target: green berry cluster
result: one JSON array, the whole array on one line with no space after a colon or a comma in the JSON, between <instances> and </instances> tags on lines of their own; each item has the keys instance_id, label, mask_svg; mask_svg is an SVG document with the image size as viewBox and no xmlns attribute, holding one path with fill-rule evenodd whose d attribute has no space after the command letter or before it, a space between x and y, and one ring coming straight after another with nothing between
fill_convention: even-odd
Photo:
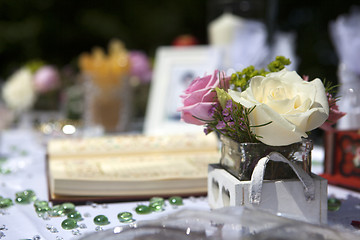
<instances>
[{"instance_id":1,"label":"green berry cluster","mask_svg":"<svg viewBox=\"0 0 360 240\"><path fill-rule=\"evenodd\" d=\"M277 72L280 71L285 68L286 65L290 65L291 61L283 56L277 56L276 59L267 65L268 70L267 72L264 68L258 69L254 69L256 68L252 65L246 68L245 68L241 71L232 74L230 82L236 88L240 88L243 92L249 85L250 79L254 77L255 76L264 76L269 73L273 72Z\"/></svg>"}]
</instances>

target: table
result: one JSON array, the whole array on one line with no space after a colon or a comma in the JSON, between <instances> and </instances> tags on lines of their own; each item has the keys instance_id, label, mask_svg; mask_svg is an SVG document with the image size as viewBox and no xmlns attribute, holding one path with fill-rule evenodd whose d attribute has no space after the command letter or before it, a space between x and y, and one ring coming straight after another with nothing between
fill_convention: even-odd
<instances>
[{"instance_id":1,"label":"table","mask_svg":"<svg viewBox=\"0 0 360 240\"><path fill-rule=\"evenodd\" d=\"M164 211L143 215L138 215L134 210L136 206L143 203L148 205L148 201L140 202L124 202L105 204L88 203L88 205L76 206L76 208L82 215L85 220L78 222L87 228L78 228L78 231L66 230L62 229L61 223L65 218L61 217L45 219L38 217L32 204L24 205L16 204L5 210L0 211L0 239L52 239L56 240L67 239L78 239L85 234L95 232L97 225L93 224L93 219L96 215L103 214L109 218L110 224L102 227L105 230L124 224L119 222L117 218L117 214L124 211L129 211L133 213L134 217L137 221L142 220L155 219L177 211L183 209L193 209L209 211L206 197L193 197L184 199L184 205L174 208L171 205L167 204ZM30 189L34 191L39 200L48 200L47 184L45 166L45 155L46 143L40 134L30 129L24 130L16 129L18 130L7 130L2 132L1 145L0 152L9 158L1 167L11 169L11 174L0 174L0 196L15 199L15 193L23 190ZM360 221L360 193L355 192L333 186L329 186L328 191L329 196L333 196L342 199L342 205L339 211L329 212L328 217L329 225L349 229L360 234L360 232L350 225L352 220Z\"/></svg>"}]
</instances>

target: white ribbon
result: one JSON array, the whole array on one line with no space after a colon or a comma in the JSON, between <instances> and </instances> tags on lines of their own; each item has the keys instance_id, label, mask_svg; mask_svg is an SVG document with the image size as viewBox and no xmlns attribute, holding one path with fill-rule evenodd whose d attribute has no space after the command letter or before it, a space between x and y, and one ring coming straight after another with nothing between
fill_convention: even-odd
<instances>
[{"instance_id":1,"label":"white ribbon","mask_svg":"<svg viewBox=\"0 0 360 240\"><path fill-rule=\"evenodd\" d=\"M250 188L249 195L250 199L250 203L255 204L260 204L263 181L264 174L266 165L270 159L271 160L277 162L283 162L288 164L293 170L303 185L304 187L304 194L307 201L314 200L315 196L315 191L314 182L312 178L299 166L293 163L287 159L281 154L277 152L271 152L270 154L263 158L259 160L253 171L251 178Z\"/></svg>"}]
</instances>

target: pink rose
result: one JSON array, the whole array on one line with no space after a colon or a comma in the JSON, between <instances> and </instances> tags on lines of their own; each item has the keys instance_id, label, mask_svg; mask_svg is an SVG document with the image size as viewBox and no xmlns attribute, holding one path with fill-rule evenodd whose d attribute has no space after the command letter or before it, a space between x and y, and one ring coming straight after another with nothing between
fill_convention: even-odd
<instances>
[{"instance_id":1,"label":"pink rose","mask_svg":"<svg viewBox=\"0 0 360 240\"><path fill-rule=\"evenodd\" d=\"M219 82L219 72L220 71L216 70L213 75L209 75L202 77L203 78L198 77L192 81L188 88L184 92L184 94L180 96L182 100L184 106L177 109L181 112L181 119L187 123L199 125L205 124L204 121L213 120L209 113L210 108L217 102L215 88L219 86L221 81L222 88L228 88L230 77L225 77L225 73L220 73L222 79Z\"/></svg>"}]
</instances>

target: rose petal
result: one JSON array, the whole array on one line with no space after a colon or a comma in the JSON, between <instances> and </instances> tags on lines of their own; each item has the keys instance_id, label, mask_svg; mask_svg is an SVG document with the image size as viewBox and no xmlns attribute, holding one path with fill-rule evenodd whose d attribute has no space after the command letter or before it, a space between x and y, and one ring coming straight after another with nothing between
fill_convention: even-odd
<instances>
[{"instance_id":1,"label":"rose petal","mask_svg":"<svg viewBox=\"0 0 360 240\"><path fill-rule=\"evenodd\" d=\"M187 94L192 93L195 91L200 90L198 89L212 88L217 81L217 75L219 71L217 70L215 70L213 75L207 75L203 77L198 77L191 82L188 88L184 91L186 95Z\"/></svg>"},{"instance_id":2,"label":"rose petal","mask_svg":"<svg viewBox=\"0 0 360 240\"><path fill-rule=\"evenodd\" d=\"M249 108L253 107L257 102L255 100L251 98L244 98L242 97L242 93L230 89L228 92L231 97L234 101L239 103L244 106L244 107Z\"/></svg>"},{"instance_id":3,"label":"rose petal","mask_svg":"<svg viewBox=\"0 0 360 240\"><path fill-rule=\"evenodd\" d=\"M252 125L258 125L265 124L271 121L271 123L265 126L252 128L256 135L261 136L260 141L268 145L275 146L279 146L288 145L297 142L301 141L301 137L307 137L307 133L298 130L294 124L292 124L281 116L281 115L271 109L271 108L264 104L260 104L262 105L257 105L250 115L250 120Z\"/></svg>"},{"instance_id":4,"label":"rose petal","mask_svg":"<svg viewBox=\"0 0 360 240\"><path fill-rule=\"evenodd\" d=\"M186 112L191 114L191 115L195 116L200 119L205 120L212 120L212 117L209 116L209 110L213 105L214 103L212 102L208 102L210 103L199 103L192 105L179 108L182 112Z\"/></svg>"},{"instance_id":5,"label":"rose petal","mask_svg":"<svg viewBox=\"0 0 360 240\"><path fill-rule=\"evenodd\" d=\"M191 105L195 104L199 102L212 102L216 101L215 96L216 98L216 92L208 89L203 89L201 90L195 91L191 94L187 95L186 98L183 98L183 102L185 106Z\"/></svg>"},{"instance_id":6,"label":"rose petal","mask_svg":"<svg viewBox=\"0 0 360 240\"><path fill-rule=\"evenodd\" d=\"M182 120L187 123L192 124L199 125L203 125L204 123L204 122L199 120L195 118L194 118L192 114L186 111L183 111L181 114L181 120Z\"/></svg>"},{"instance_id":7,"label":"rose petal","mask_svg":"<svg viewBox=\"0 0 360 240\"><path fill-rule=\"evenodd\" d=\"M311 109L303 113L295 114L289 114L283 115L283 117L295 125L302 131L307 132L313 130L314 124L311 123L316 123L315 128L319 127L318 125L321 124L320 126L321 126L323 122L325 122L328 116L322 109L314 108Z\"/></svg>"},{"instance_id":8,"label":"rose petal","mask_svg":"<svg viewBox=\"0 0 360 240\"><path fill-rule=\"evenodd\" d=\"M211 76L206 76L202 78L198 77L193 80L188 87L184 92L186 94L192 93L194 90L201 89L206 87L208 81L210 80Z\"/></svg>"}]
</instances>

